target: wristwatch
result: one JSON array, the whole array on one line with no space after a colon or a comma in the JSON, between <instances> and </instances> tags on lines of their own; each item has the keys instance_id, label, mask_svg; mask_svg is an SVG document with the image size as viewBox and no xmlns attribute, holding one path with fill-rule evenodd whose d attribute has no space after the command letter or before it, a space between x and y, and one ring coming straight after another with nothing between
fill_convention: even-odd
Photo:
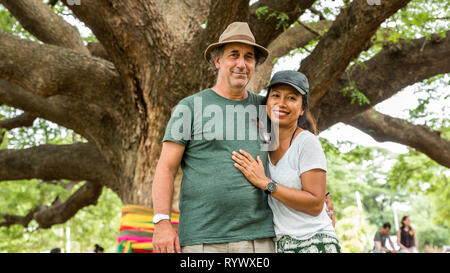
<instances>
[{"instance_id":1,"label":"wristwatch","mask_svg":"<svg viewBox=\"0 0 450 273\"><path fill-rule=\"evenodd\" d=\"M170 222L170 216L165 214L155 214L153 217L153 223L156 224L162 220L169 220Z\"/></svg>"},{"instance_id":2,"label":"wristwatch","mask_svg":"<svg viewBox=\"0 0 450 273\"><path fill-rule=\"evenodd\" d=\"M266 188L265 193L270 194L274 192L277 188L277 182L276 182L272 180L266 184Z\"/></svg>"}]
</instances>

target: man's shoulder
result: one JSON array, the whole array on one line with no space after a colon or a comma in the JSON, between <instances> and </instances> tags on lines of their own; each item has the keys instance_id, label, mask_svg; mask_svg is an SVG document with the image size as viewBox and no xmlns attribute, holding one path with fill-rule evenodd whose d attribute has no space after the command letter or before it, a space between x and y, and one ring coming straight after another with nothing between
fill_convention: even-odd
<instances>
[{"instance_id":1,"label":"man's shoulder","mask_svg":"<svg viewBox=\"0 0 450 273\"><path fill-rule=\"evenodd\" d=\"M254 92L247 90L249 97L250 97L258 101L259 105L264 99L264 96L258 94Z\"/></svg>"},{"instance_id":2,"label":"man's shoulder","mask_svg":"<svg viewBox=\"0 0 450 273\"><path fill-rule=\"evenodd\" d=\"M195 98L209 96L211 92L211 89L207 88L209 89L205 89L191 95L184 98L180 100L178 104L185 104L189 105L192 104Z\"/></svg>"}]
</instances>

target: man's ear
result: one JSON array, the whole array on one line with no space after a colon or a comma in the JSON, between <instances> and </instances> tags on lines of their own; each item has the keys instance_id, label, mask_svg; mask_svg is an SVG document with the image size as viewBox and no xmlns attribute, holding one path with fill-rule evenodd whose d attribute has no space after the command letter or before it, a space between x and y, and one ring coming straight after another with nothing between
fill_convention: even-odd
<instances>
[{"instance_id":1,"label":"man's ear","mask_svg":"<svg viewBox=\"0 0 450 273\"><path fill-rule=\"evenodd\" d=\"M220 66L220 59L221 58L218 57L214 58L214 63L217 70L219 70Z\"/></svg>"}]
</instances>

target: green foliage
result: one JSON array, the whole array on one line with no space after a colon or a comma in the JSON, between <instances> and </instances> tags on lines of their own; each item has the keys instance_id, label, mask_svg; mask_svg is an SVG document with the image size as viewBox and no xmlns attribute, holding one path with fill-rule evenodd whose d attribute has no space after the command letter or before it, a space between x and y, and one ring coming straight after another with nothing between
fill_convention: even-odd
<instances>
[{"instance_id":1,"label":"green foliage","mask_svg":"<svg viewBox=\"0 0 450 273\"><path fill-rule=\"evenodd\" d=\"M343 93L345 97L349 92L350 94L351 100L351 104L354 104L356 100L360 106L364 104L370 104L370 100L360 91L357 89L356 84L354 81L350 81L350 86L349 86L343 88Z\"/></svg>"},{"instance_id":2,"label":"green foliage","mask_svg":"<svg viewBox=\"0 0 450 273\"><path fill-rule=\"evenodd\" d=\"M6 31L6 32L17 35L17 36L35 41L39 41L36 38L23 28L19 22L12 16L10 14L8 11L0 6L0 30Z\"/></svg>"},{"instance_id":3,"label":"green foliage","mask_svg":"<svg viewBox=\"0 0 450 273\"><path fill-rule=\"evenodd\" d=\"M388 182L396 189L401 188L413 194L424 194L430 196L429 202L433 203L434 207L431 217L435 224L442 225L450 228L450 208L448 205L448 200L450 200L450 174L447 168L445 168L421 153L410 149L408 153L406 154L399 155L397 163L392 168L388 177Z\"/></svg>"},{"instance_id":4,"label":"green foliage","mask_svg":"<svg viewBox=\"0 0 450 273\"><path fill-rule=\"evenodd\" d=\"M341 146L346 145L352 148L348 151L343 153L340 149L324 139L320 138L328 162L327 179L327 189L331 192L337 219L348 217L342 213L346 207L356 205L355 191L360 193L363 208L367 214L366 218L371 224L380 225L387 221L393 222L392 205L395 202L404 202L408 199L405 192L397 189L393 189L390 184L386 183L388 170L385 165L395 161L396 156L391 154L384 149L369 147L365 147L345 142L340 143Z\"/></svg>"},{"instance_id":5,"label":"green foliage","mask_svg":"<svg viewBox=\"0 0 450 273\"><path fill-rule=\"evenodd\" d=\"M289 18L289 16L287 13L283 12L276 11L272 9L267 6L263 6L256 9L255 14L259 20L265 19L266 21L273 17L277 20L276 29L278 29L283 26L283 30L286 30L289 26L288 22Z\"/></svg>"},{"instance_id":6,"label":"green foliage","mask_svg":"<svg viewBox=\"0 0 450 273\"><path fill-rule=\"evenodd\" d=\"M14 225L8 228L4 227L0 227L0 252L18 253L33 252L47 252L51 249L57 247L65 249L66 245L67 228L70 228L70 236L72 252L88 252L93 250L95 244L99 244L105 248L105 252L116 252L117 247L116 242L120 217L121 202L117 195L108 189L104 189L96 206L88 206L79 211L74 217L64 224L52 226L50 229L38 229L37 223L32 221L27 229L19 225ZM66 199L70 193L65 191L62 187L45 183L42 183L37 180L24 181L4 182L0 183L0 207L2 207L2 213L8 213L18 215L25 215L32 208L39 204L43 204L50 205L51 201L59 194L62 200ZM81 185L72 189L72 192L79 188Z\"/></svg>"},{"instance_id":7,"label":"green foliage","mask_svg":"<svg viewBox=\"0 0 450 273\"><path fill-rule=\"evenodd\" d=\"M418 232L417 237L420 238L420 243L419 248L422 244L422 246L432 246L436 248L440 248L445 245L449 245L450 243L450 229L448 229L441 227L425 227L427 228L422 228L418 230Z\"/></svg>"},{"instance_id":8,"label":"green foliage","mask_svg":"<svg viewBox=\"0 0 450 273\"><path fill-rule=\"evenodd\" d=\"M450 5L448 1L436 0L413 0L404 8L395 14L388 20L387 25L392 25L394 30L389 38L392 41L396 41L398 37L405 39L424 37L430 38L432 33L445 33L448 29L449 15Z\"/></svg>"},{"instance_id":9,"label":"green foliage","mask_svg":"<svg viewBox=\"0 0 450 273\"><path fill-rule=\"evenodd\" d=\"M37 229L38 224L32 221L27 229L19 225L15 225L8 228L0 227L0 252L44 252L56 247L65 248L66 228L70 228L72 252L85 252L92 251L96 243L103 246L106 252L116 252L116 240L118 233L118 224L120 220L121 200L110 189L104 188L96 206L89 206L81 210L71 219L66 223L54 226L49 229ZM24 216L38 205L50 206L57 197L60 201L64 201L80 187L83 182L77 185L70 190L65 190L62 186L55 183L46 183L37 179L32 180L4 181L0 182L0 215L7 214ZM18 149L47 144L70 144L74 142L87 141L72 131L42 119L37 119L31 127L14 129L5 133L5 137L0 145L0 149ZM15 117L23 112L6 106L0 106L0 120ZM69 181L61 180L56 182L68 185Z\"/></svg>"},{"instance_id":10,"label":"green foliage","mask_svg":"<svg viewBox=\"0 0 450 273\"><path fill-rule=\"evenodd\" d=\"M377 228L376 226L369 223L365 218L364 213L360 212L357 207L353 206L348 206L342 212L347 216L343 218L336 222L336 227L335 227L337 235L340 241L341 252L346 253L357 253L368 252L372 250L373 246L373 238Z\"/></svg>"}]
</instances>

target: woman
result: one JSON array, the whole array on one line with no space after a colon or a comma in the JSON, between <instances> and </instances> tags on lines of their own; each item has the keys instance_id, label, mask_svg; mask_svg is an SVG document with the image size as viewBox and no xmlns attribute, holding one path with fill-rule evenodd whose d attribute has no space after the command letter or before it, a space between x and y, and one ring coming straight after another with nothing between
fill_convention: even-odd
<instances>
[{"instance_id":1,"label":"woman","mask_svg":"<svg viewBox=\"0 0 450 273\"><path fill-rule=\"evenodd\" d=\"M418 246L417 241L416 232L414 231L410 225L410 220L409 216L404 216L401 221L402 226L401 227L397 232L397 242L400 247L400 252L403 253L416 253L418 252L417 247Z\"/></svg>"},{"instance_id":2,"label":"woman","mask_svg":"<svg viewBox=\"0 0 450 273\"><path fill-rule=\"evenodd\" d=\"M316 136L317 130L308 108L308 96L309 87L307 79L303 74L293 71L280 71L274 75L269 85L266 100L267 114L272 123L278 126L277 149L269 152L269 161L268 166L270 178L266 177L264 167L259 156L255 159L245 151L234 152L232 157L235 162L235 167L240 170L253 185L269 193L268 201L274 216L274 226L276 234L276 249L278 253L287 252L303 253L308 252L340 252L340 246L330 218L327 214L325 205L326 195L326 159L320 143Z\"/></svg>"}]
</instances>

